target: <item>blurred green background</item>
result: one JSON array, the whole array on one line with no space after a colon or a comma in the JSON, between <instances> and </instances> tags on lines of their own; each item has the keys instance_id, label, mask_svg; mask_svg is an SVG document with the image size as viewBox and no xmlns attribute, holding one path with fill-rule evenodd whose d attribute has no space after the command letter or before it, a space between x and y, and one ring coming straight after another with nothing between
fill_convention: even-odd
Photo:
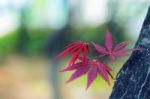
<instances>
[{"instance_id":1,"label":"blurred green background","mask_svg":"<svg viewBox=\"0 0 150 99\"><path fill-rule=\"evenodd\" d=\"M113 33L113 37L116 44L122 41L127 40L131 41L130 47L132 48L136 42L147 10L149 5L148 0L82 0L0 0L0 99L108 99L112 89L113 85L109 86L99 77L87 91L85 90L86 82L86 77L79 78L79 79L69 84L65 84L66 79L67 80L71 73L65 73L63 74L58 71L64 66L67 65L68 58L64 58L58 61L51 59L56 55L63 50L66 45L70 43L78 40L89 41L94 41L98 43L104 43L104 35L107 28ZM117 60L119 61L110 64L114 70L113 75L115 76L116 74L128 57L123 58Z\"/></svg>"}]
</instances>

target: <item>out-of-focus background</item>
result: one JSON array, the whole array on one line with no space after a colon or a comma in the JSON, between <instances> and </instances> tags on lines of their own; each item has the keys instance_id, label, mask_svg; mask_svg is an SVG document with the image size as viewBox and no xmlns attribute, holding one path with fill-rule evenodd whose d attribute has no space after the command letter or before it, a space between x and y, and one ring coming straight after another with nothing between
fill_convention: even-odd
<instances>
[{"instance_id":1,"label":"out-of-focus background","mask_svg":"<svg viewBox=\"0 0 150 99\"><path fill-rule=\"evenodd\" d=\"M0 0L0 99L108 99L112 89L113 83L109 87L99 76L93 84L87 91L85 90L86 82L86 76L80 78L68 84L65 84L66 79L67 80L71 73L60 73L59 71L63 66L67 65L68 58L64 58L56 61L52 60L53 57L63 50L65 45L78 40L89 41L94 41L98 43L104 43L104 32L107 27L113 34L116 43L126 40L132 41L129 47L133 47L137 39L147 10L149 5L148 0L82 0ZM119 59L114 63L110 63L110 64L114 70L113 75L115 76L116 74L128 57Z\"/></svg>"}]
</instances>

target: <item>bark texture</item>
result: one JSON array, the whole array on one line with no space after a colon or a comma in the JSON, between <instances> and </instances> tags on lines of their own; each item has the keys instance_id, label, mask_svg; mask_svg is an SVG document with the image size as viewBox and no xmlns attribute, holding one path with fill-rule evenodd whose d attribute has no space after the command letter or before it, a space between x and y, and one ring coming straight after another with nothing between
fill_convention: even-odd
<instances>
[{"instance_id":1,"label":"bark texture","mask_svg":"<svg viewBox=\"0 0 150 99\"><path fill-rule=\"evenodd\" d=\"M115 84L113 88L113 90L111 94L109 99L150 99L150 9L149 7L148 12L142 27L139 38L135 46L135 48L142 48L140 49L142 50L133 52L131 56L123 66L117 75Z\"/></svg>"}]
</instances>

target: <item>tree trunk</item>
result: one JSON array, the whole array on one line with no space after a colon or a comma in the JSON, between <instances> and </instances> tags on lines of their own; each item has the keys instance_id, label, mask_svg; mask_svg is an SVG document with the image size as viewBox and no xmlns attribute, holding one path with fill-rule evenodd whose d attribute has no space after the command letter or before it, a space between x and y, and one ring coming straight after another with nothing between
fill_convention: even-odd
<instances>
[{"instance_id":1,"label":"tree trunk","mask_svg":"<svg viewBox=\"0 0 150 99\"><path fill-rule=\"evenodd\" d=\"M26 54L27 44L30 39L29 40L28 30L26 24L27 19L26 15L27 17L26 13L27 15L27 10L28 8L27 7L23 7L22 9L21 7L19 14L20 12L20 25L18 33L17 49L18 52L22 54Z\"/></svg>"},{"instance_id":2,"label":"tree trunk","mask_svg":"<svg viewBox=\"0 0 150 99\"><path fill-rule=\"evenodd\" d=\"M136 44L135 48L139 48L142 50L133 52L131 56L128 60L123 66L117 75L115 84L113 88L113 90L111 94L109 99L150 99L150 7L149 9L143 25L142 28L139 38Z\"/></svg>"}]
</instances>

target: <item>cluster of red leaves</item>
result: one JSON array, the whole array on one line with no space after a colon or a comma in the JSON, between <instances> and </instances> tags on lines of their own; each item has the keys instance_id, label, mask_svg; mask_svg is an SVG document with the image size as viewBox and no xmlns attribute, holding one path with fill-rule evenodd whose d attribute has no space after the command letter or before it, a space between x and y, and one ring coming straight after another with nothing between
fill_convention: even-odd
<instances>
[{"instance_id":1,"label":"cluster of red leaves","mask_svg":"<svg viewBox=\"0 0 150 99\"><path fill-rule=\"evenodd\" d=\"M70 78L67 82L69 82L78 78L85 74L87 74L87 88L89 87L99 74L110 86L110 77L113 78L113 77L111 74L112 69L107 64L108 61L114 61L119 57L127 56L130 54L128 53L137 49L125 49L129 42L126 41L119 44L115 46L113 44L112 34L107 30L106 32L105 41L105 47L104 47L93 42L92 43L88 43L80 41L70 44L66 47L66 49L57 56L56 55L55 59L71 54L72 56L70 60L69 65L62 70L62 72L70 71L74 71L74 72ZM88 58L90 57L88 53L89 53L89 46L90 46L92 45L95 50L99 53L98 57L97 57L94 59ZM102 62L101 58L103 57L105 56L107 57L105 61L103 60Z\"/></svg>"}]
</instances>

